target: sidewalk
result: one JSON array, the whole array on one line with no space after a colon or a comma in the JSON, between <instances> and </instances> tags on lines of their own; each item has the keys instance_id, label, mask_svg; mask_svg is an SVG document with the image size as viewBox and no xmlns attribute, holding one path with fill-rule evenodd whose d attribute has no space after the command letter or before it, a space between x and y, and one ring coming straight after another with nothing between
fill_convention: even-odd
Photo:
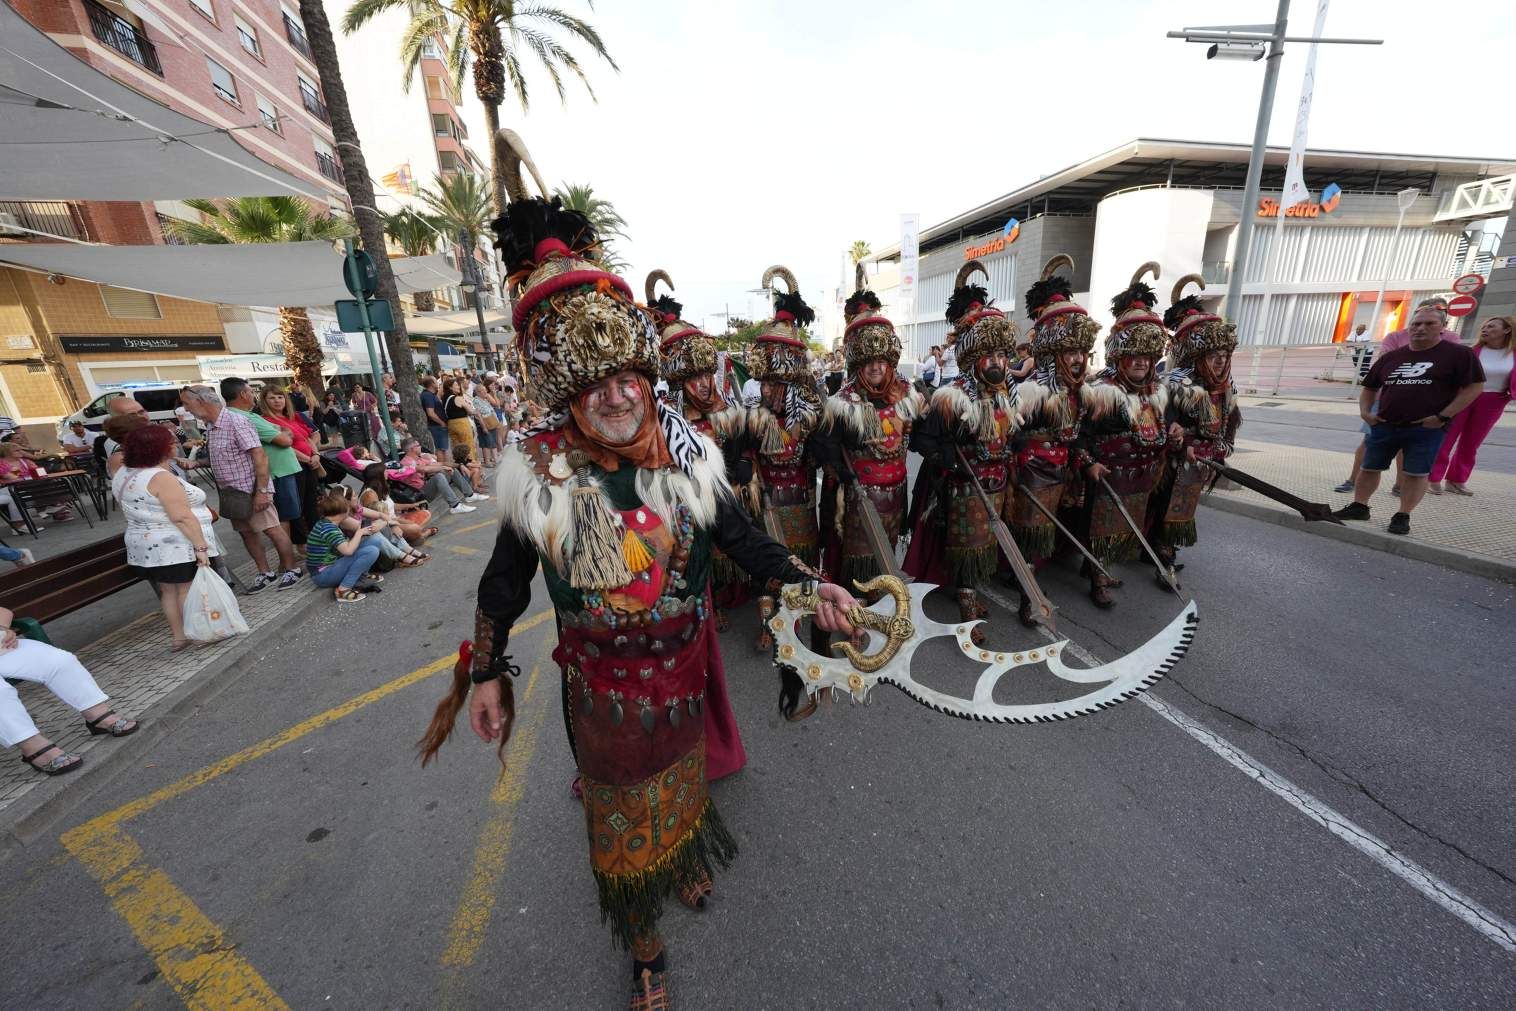
<instances>
[{"instance_id":1,"label":"sidewalk","mask_svg":"<svg viewBox=\"0 0 1516 1011\"><path fill-rule=\"evenodd\" d=\"M1389 535L1384 528L1397 508L1397 500L1389 494L1394 473L1388 471L1370 504L1373 515L1369 521L1338 524L1304 522L1296 512L1246 489L1216 490L1201 500L1207 505L1377 549L1499 579L1516 582L1516 535L1510 518L1516 514L1516 475L1477 470L1470 484L1475 497L1427 495L1413 513L1410 536ZM1241 438L1230 465L1308 500L1328 503L1335 509L1350 503L1352 496L1331 491L1350 474L1352 454ZM1499 427L1516 426L1516 417L1506 416Z\"/></svg>"}]
</instances>

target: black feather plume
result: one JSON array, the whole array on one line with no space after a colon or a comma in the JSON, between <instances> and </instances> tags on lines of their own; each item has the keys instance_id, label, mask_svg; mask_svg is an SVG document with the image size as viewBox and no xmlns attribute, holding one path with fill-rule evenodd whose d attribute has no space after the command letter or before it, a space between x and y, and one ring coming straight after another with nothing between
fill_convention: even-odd
<instances>
[{"instance_id":1,"label":"black feather plume","mask_svg":"<svg viewBox=\"0 0 1516 1011\"><path fill-rule=\"evenodd\" d=\"M845 315L850 317L856 315L865 309L878 312L882 307L882 303L874 292L864 289L859 289L850 296L845 303L844 308Z\"/></svg>"},{"instance_id":2,"label":"black feather plume","mask_svg":"<svg viewBox=\"0 0 1516 1011\"><path fill-rule=\"evenodd\" d=\"M1205 312L1204 308L1199 297L1195 295L1187 295L1172 305L1164 312L1163 319L1165 327L1171 330L1175 329L1185 316L1192 312Z\"/></svg>"},{"instance_id":3,"label":"black feather plume","mask_svg":"<svg viewBox=\"0 0 1516 1011\"><path fill-rule=\"evenodd\" d=\"M550 201L538 197L511 202L491 226L496 235L495 246L499 249L508 274L536 266L536 246L545 239L556 238L573 251L581 252L597 241L593 227L582 213L564 208L560 198L555 197Z\"/></svg>"},{"instance_id":4,"label":"black feather plume","mask_svg":"<svg viewBox=\"0 0 1516 1011\"><path fill-rule=\"evenodd\" d=\"M1151 287L1143 282L1137 282L1111 300L1111 315L1118 317L1132 307L1134 303L1139 303L1150 310L1156 304L1157 296Z\"/></svg>"},{"instance_id":5,"label":"black feather plume","mask_svg":"<svg viewBox=\"0 0 1516 1011\"><path fill-rule=\"evenodd\" d=\"M785 311L789 312L799 326L808 326L815 320L815 312L804 301L799 293L780 292L776 291L774 299L774 308L776 315L780 312Z\"/></svg>"},{"instance_id":6,"label":"black feather plume","mask_svg":"<svg viewBox=\"0 0 1516 1011\"><path fill-rule=\"evenodd\" d=\"M678 319L682 316L682 304L665 294L659 296L649 308L658 313Z\"/></svg>"},{"instance_id":7,"label":"black feather plume","mask_svg":"<svg viewBox=\"0 0 1516 1011\"><path fill-rule=\"evenodd\" d=\"M953 323L964 315L976 301L986 307L993 305L986 288L976 284L968 284L954 289L946 307L945 316L949 323Z\"/></svg>"},{"instance_id":8,"label":"black feather plume","mask_svg":"<svg viewBox=\"0 0 1516 1011\"><path fill-rule=\"evenodd\" d=\"M1035 320L1039 312L1056 296L1061 296L1067 300L1072 300L1072 290L1069 280L1060 276L1037 281L1026 292L1026 306L1029 318Z\"/></svg>"}]
</instances>

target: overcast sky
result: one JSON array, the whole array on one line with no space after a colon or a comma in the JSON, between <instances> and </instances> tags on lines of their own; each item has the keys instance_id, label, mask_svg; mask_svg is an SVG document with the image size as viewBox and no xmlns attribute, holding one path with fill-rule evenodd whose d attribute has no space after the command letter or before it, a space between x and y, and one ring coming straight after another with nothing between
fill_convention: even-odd
<instances>
[{"instance_id":1,"label":"overcast sky","mask_svg":"<svg viewBox=\"0 0 1516 1011\"><path fill-rule=\"evenodd\" d=\"M601 0L592 12L581 0L558 1L598 25L622 72L587 63L599 102L574 89L564 107L539 72L529 115L506 104L501 122L520 131L548 183L588 182L627 218L632 241L622 249L635 290L654 267L670 271L690 321L721 329L713 313L762 313L762 300L749 293L772 262L790 266L813 305L840 284L840 256L855 238L879 248L898 240L898 214L914 210L927 225L1138 136L1248 143L1252 134L1264 64L1204 60L1204 47L1163 37L1183 26L1273 21L1269 0L1154 0L1150 2L931 2L796 0L746 4L704 0ZM1322 46L1310 141L1323 148L1516 158L1510 99L1516 4L1435 5L1413 0L1336 0L1327 19L1327 36L1384 38L1384 46ZM1306 47L1287 47L1270 136L1272 144L1289 144ZM1317 7L1308 0L1295 0L1291 34L1308 35ZM477 107L469 109L472 136L485 136Z\"/></svg>"}]
</instances>

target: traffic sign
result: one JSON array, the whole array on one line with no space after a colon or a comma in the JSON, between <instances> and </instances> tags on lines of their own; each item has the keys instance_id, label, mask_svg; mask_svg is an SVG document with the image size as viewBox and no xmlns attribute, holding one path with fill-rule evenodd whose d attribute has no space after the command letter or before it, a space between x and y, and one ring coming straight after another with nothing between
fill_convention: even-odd
<instances>
[{"instance_id":1,"label":"traffic sign","mask_svg":"<svg viewBox=\"0 0 1516 1011\"><path fill-rule=\"evenodd\" d=\"M338 300L334 303L337 314L339 328L344 332L357 333L365 331L361 310L356 300ZM384 299L367 303L369 328L375 331L390 331L395 328L390 303Z\"/></svg>"},{"instance_id":2,"label":"traffic sign","mask_svg":"<svg viewBox=\"0 0 1516 1011\"><path fill-rule=\"evenodd\" d=\"M1471 314L1478 308L1478 301L1472 294L1457 294L1447 304L1447 314L1452 317L1463 317Z\"/></svg>"},{"instance_id":3,"label":"traffic sign","mask_svg":"<svg viewBox=\"0 0 1516 1011\"><path fill-rule=\"evenodd\" d=\"M345 258L343 271L345 287L356 297L360 297L360 293L357 284L361 279L361 298L372 298L377 290L377 270L370 255L362 250L354 249L350 255L350 260ZM355 265L357 273L356 279L354 271Z\"/></svg>"},{"instance_id":4,"label":"traffic sign","mask_svg":"<svg viewBox=\"0 0 1516 1011\"><path fill-rule=\"evenodd\" d=\"M1476 293L1484 287L1486 282L1482 275L1475 273L1470 273L1457 278L1452 285L1452 290L1461 295L1471 295Z\"/></svg>"}]
</instances>

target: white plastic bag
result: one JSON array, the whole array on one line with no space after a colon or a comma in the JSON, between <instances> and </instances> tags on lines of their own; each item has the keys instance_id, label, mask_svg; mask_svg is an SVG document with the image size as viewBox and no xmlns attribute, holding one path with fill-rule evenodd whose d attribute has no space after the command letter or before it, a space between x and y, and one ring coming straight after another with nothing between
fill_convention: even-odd
<instances>
[{"instance_id":1,"label":"white plastic bag","mask_svg":"<svg viewBox=\"0 0 1516 1011\"><path fill-rule=\"evenodd\" d=\"M201 642L214 642L249 632L249 627L241 613L232 590L210 567L201 566L189 587L183 611L184 635L191 640Z\"/></svg>"}]
</instances>

